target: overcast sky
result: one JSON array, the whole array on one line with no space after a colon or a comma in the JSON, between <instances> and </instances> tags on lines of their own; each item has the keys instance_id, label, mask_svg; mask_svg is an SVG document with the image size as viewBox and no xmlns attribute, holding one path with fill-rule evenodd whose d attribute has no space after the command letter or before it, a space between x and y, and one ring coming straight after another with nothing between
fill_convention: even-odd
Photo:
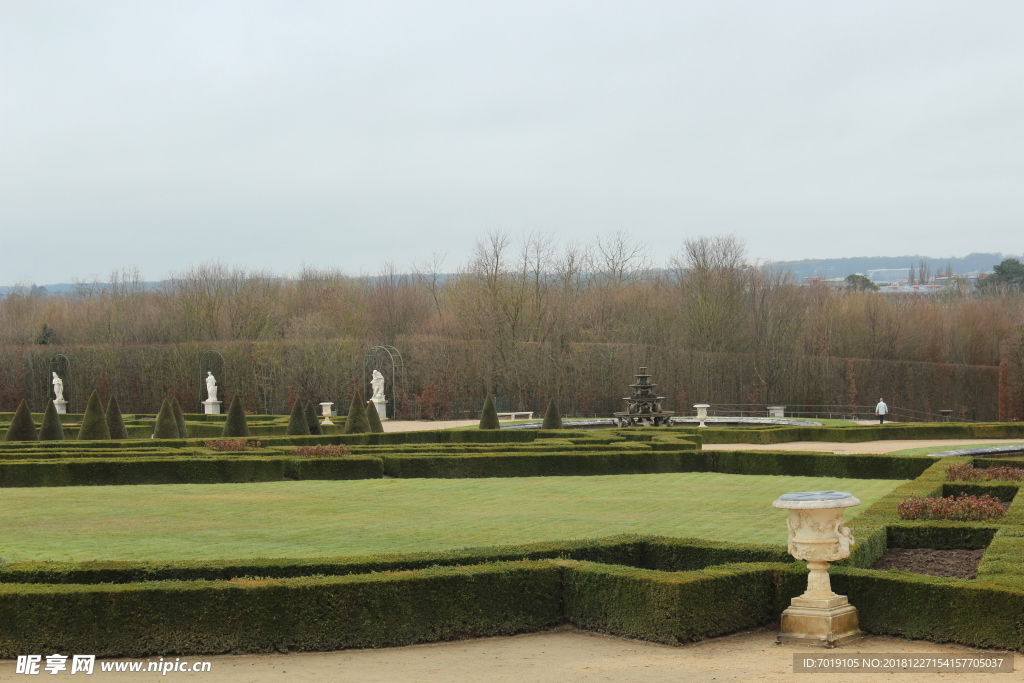
<instances>
[{"instance_id":1,"label":"overcast sky","mask_svg":"<svg viewBox=\"0 0 1024 683\"><path fill-rule=\"evenodd\" d=\"M292 274L304 263L373 274L389 259L401 269L441 251L452 269L464 260L476 238L488 229L549 233L565 244L620 230L633 232L661 258L696 235L731 233L746 239L750 257L775 260L920 253L938 257L979 251L1024 252L1024 1L992 1L624 2L515 1L136 2L0 1L0 284L69 282L134 265L152 280L210 259Z\"/></svg>"}]
</instances>

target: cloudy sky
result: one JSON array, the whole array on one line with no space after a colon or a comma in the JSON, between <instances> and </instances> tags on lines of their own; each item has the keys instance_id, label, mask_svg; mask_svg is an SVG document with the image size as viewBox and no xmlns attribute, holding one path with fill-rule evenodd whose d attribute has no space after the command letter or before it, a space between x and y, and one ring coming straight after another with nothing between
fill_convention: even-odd
<instances>
[{"instance_id":1,"label":"cloudy sky","mask_svg":"<svg viewBox=\"0 0 1024 683\"><path fill-rule=\"evenodd\" d=\"M135 265L151 280L211 259L292 274L304 263L372 274L388 259L402 269L439 251L454 269L486 229L545 233L566 244L625 229L665 256L694 235L727 233L745 238L751 259L791 260L842 256L1024 251L1024 3L1017 1L732 1L616 2L553 0L290 2L0 0L0 284L69 282Z\"/></svg>"}]
</instances>

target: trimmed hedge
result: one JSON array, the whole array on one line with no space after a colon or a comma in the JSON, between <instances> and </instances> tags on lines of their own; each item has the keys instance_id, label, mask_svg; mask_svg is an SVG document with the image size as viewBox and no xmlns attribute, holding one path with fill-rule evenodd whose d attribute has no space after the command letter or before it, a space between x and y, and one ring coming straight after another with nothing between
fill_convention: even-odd
<instances>
[{"instance_id":1,"label":"trimmed hedge","mask_svg":"<svg viewBox=\"0 0 1024 683\"><path fill-rule=\"evenodd\" d=\"M111 440L123 440L129 438L128 432L122 416L116 396L112 396L109 400L105 415Z\"/></svg>"},{"instance_id":2,"label":"trimmed hedge","mask_svg":"<svg viewBox=\"0 0 1024 683\"><path fill-rule=\"evenodd\" d=\"M496 430L500 429L500 424L492 394L488 393L482 408L479 425L479 429L484 430Z\"/></svg>"},{"instance_id":3,"label":"trimmed hedge","mask_svg":"<svg viewBox=\"0 0 1024 683\"><path fill-rule=\"evenodd\" d=\"M8 442L38 441L38 434L36 430L35 424L26 402L23 398L17 410L12 417L4 440Z\"/></svg>"},{"instance_id":4,"label":"trimmed hedge","mask_svg":"<svg viewBox=\"0 0 1024 683\"><path fill-rule=\"evenodd\" d=\"M9 658L32 651L67 651L92 653L102 657L171 654L203 654L381 647L472 637L507 635L546 628L561 622L561 572L552 563L520 562L466 567L428 569L400 573L290 579L262 579L227 582L157 582L117 585L0 585L0 657Z\"/></svg>"},{"instance_id":5,"label":"trimmed hedge","mask_svg":"<svg viewBox=\"0 0 1024 683\"><path fill-rule=\"evenodd\" d=\"M238 394L235 394L232 399L227 416L220 435L225 438L246 437L250 436L250 431L242 402Z\"/></svg>"},{"instance_id":6,"label":"trimmed hedge","mask_svg":"<svg viewBox=\"0 0 1024 683\"><path fill-rule=\"evenodd\" d=\"M290 436L310 436L309 424L305 412L302 400L296 400L293 404L286 431L286 434Z\"/></svg>"},{"instance_id":7,"label":"trimmed hedge","mask_svg":"<svg viewBox=\"0 0 1024 683\"><path fill-rule=\"evenodd\" d=\"M280 481L287 478L305 480L336 480L382 478L383 468L380 458L364 456L347 456L343 458L318 458L241 456L197 457L168 456L160 458L133 458L111 459L82 458L73 460L22 461L0 462L0 487L86 486L156 484L202 484Z\"/></svg>"},{"instance_id":8,"label":"trimmed hedge","mask_svg":"<svg viewBox=\"0 0 1024 683\"><path fill-rule=\"evenodd\" d=\"M691 461L688 453L672 451L641 451L635 452L620 451L605 453L564 453L464 455L433 456L425 455L383 455L385 475L401 478L459 478L605 475L705 471Z\"/></svg>"},{"instance_id":9,"label":"trimmed hedge","mask_svg":"<svg viewBox=\"0 0 1024 683\"><path fill-rule=\"evenodd\" d=\"M63 427L61 422L53 400L51 399L47 404L39 433L39 441L63 441L65 438Z\"/></svg>"},{"instance_id":10,"label":"trimmed hedge","mask_svg":"<svg viewBox=\"0 0 1024 683\"><path fill-rule=\"evenodd\" d=\"M90 396L77 436L78 440L110 440L111 436L107 423L106 416L97 390L94 390Z\"/></svg>"}]
</instances>

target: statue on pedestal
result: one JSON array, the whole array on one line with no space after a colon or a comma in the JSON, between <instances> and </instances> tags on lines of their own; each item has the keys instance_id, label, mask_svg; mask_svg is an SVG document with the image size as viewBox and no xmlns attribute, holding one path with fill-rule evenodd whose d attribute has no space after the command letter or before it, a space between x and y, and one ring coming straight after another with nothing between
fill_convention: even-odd
<instances>
[{"instance_id":1,"label":"statue on pedestal","mask_svg":"<svg viewBox=\"0 0 1024 683\"><path fill-rule=\"evenodd\" d=\"M370 400L376 403L385 403L386 399L384 395L384 386L385 380L383 375L379 371L375 369L372 374L371 386L373 390L373 393Z\"/></svg>"},{"instance_id":2,"label":"statue on pedestal","mask_svg":"<svg viewBox=\"0 0 1024 683\"><path fill-rule=\"evenodd\" d=\"M55 397L54 402L64 401L63 393L64 387L63 382L56 372L52 372L52 384Z\"/></svg>"},{"instance_id":3,"label":"statue on pedestal","mask_svg":"<svg viewBox=\"0 0 1024 683\"><path fill-rule=\"evenodd\" d=\"M211 371L208 371L206 382L208 396L207 401L214 402L212 401L217 401L217 387L216 380Z\"/></svg>"}]
</instances>

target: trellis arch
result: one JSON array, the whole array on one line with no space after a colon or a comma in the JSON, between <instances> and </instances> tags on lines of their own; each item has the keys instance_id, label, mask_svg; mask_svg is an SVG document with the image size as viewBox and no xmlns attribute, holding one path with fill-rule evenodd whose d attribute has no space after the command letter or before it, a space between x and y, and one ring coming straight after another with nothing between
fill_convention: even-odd
<instances>
[{"instance_id":1,"label":"trellis arch","mask_svg":"<svg viewBox=\"0 0 1024 683\"><path fill-rule=\"evenodd\" d=\"M375 345L366 351L364 356L363 375L363 390L366 397L373 393L365 393L369 385L369 378L373 369L380 370L387 378L387 373L381 368L385 365L390 366L390 377L391 381L389 401L391 408L389 417L394 420L397 416L399 387L404 390L406 383L406 376L404 360L401 354L395 347L388 345Z\"/></svg>"}]
</instances>

